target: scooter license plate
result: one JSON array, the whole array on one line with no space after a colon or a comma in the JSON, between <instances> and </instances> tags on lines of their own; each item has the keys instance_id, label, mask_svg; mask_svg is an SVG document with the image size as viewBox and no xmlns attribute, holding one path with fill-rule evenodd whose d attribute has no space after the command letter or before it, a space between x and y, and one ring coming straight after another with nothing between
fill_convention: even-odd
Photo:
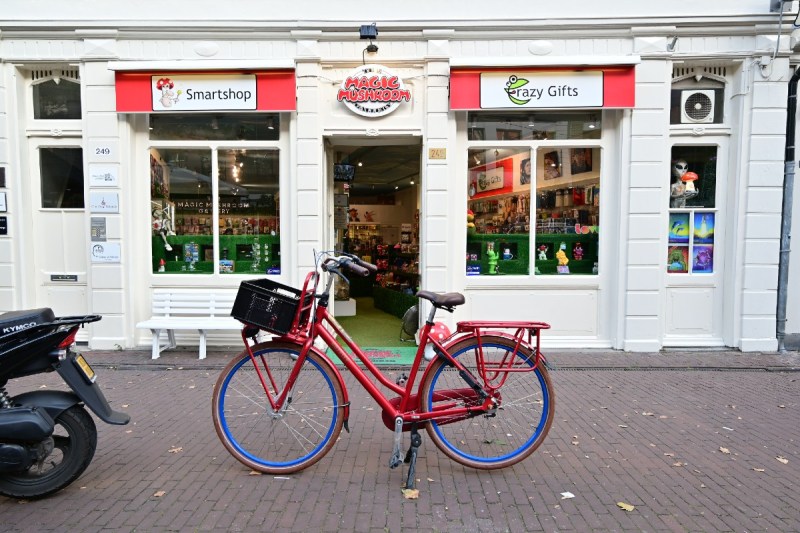
<instances>
[{"instance_id":1,"label":"scooter license plate","mask_svg":"<svg viewBox=\"0 0 800 533\"><path fill-rule=\"evenodd\" d=\"M97 378L96 374L89 364L81 354L77 354L74 359L75 363L89 382L94 383Z\"/></svg>"}]
</instances>

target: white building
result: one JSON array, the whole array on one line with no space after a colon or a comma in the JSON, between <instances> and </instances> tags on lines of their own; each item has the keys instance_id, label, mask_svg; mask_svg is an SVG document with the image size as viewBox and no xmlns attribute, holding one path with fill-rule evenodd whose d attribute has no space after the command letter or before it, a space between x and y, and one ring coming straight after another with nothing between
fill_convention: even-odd
<instances>
[{"instance_id":1,"label":"white building","mask_svg":"<svg viewBox=\"0 0 800 533\"><path fill-rule=\"evenodd\" d=\"M0 312L49 305L59 314L101 313L104 319L85 330L91 348L137 347L149 343L150 332L134 326L150 316L152 292L160 288L236 289L241 281L260 275L297 287L313 264L313 250L332 249L346 233L347 190L334 177L334 168L370 151L402 147L419 157L414 189L375 196L374 205L406 203L413 213L362 236L350 232L365 255L381 258L377 243L406 245L408 276L383 277L390 287L464 292L468 301L453 318L536 319L553 324L544 340L546 347L593 347L645 352L680 346L726 346L748 351L776 350L776 320L788 82L793 72L795 2L786 3L786 13L771 12L769 0L733 0L725 3L678 0L664 4L627 0L493 6L482 2L406 2L395 7L359 2L153 2L109 3L6 0L0 12ZM800 332L800 256L793 258L786 332ZM389 217L367 201L361 213ZM228 342L232 336L220 333L212 342ZM476 228L466 231L468 209Z\"/></svg>"}]
</instances>

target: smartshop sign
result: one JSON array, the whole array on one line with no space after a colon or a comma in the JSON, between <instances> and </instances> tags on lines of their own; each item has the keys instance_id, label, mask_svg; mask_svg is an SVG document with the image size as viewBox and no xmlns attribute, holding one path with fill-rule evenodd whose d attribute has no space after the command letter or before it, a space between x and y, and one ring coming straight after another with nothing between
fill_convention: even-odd
<instances>
[{"instance_id":1,"label":"smartshop sign","mask_svg":"<svg viewBox=\"0 0 800 533\"><path fill-rule=\"evenodd\" d=\"M152 110L156 112L205 111L228 110L256 110L256 76L248 74L240 75L157 75L151 76Z\"/></svg>"}]
</instances>

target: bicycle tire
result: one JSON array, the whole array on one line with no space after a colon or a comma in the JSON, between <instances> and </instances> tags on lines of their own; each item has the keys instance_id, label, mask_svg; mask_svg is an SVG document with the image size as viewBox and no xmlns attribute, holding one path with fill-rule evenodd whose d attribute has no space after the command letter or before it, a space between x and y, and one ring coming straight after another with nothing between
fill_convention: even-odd
<instances>
[{"instance_id":1,"label":"bicycle tire","mask_svg":"<svg viewBox=\"0 0 800 533\"><path fill-rule=\"evenodd\" d=\"M302 470L314 464L326 454L337 440L343 424L343 390L337 374L328 362L314 352L309 352L297 378L291 394L291 399L280 412L273 412L261 382L247 351L243 351L223 369L214 387L212 409L214 427L222 443L231 455L248 467L260 472L272 474L287 474ZM301 350L300 344L268 342L252 347L255 358L265 357L277 387L283 388Z\"/></svg>"},{"instance_id":2,"label":"bicycle tire","mask_svg":"<svg viewBox=\"0 0 800 533\"><path fill-rule=\"evenodd\" d=\"M550 377L544 365L540 364L534 371L509 373L506 381L495 395L499 404L494 416L479 415L468 418L432 421L426 427L430 438L443 453L458 463L474 468L488 470L504 468L513 465L526 458L540 446L550 429L555 414L555 398ZM477 405L482 403L446 359L439 357L427 373L422 388L421 410L431 412L435 407L434 397L439 397L443 391L450 391L442 401L458 406ZM481 382L476 363L477 338L471 336L447 350ZM492 359L514 350L514 341L503 336L481 336L481 344L486 358ZM528 347L520 347L515 357L517 366L533 367L536 359ZM454 396L456 389L465 392Z\"/></svg>"}]
</instances>

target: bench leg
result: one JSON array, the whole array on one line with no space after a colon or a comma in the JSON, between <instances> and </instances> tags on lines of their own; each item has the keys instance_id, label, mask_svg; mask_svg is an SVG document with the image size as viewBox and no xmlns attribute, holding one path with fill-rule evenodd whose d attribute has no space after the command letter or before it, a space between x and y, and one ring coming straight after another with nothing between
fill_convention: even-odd
<instances>
[{"instance_id":1,"label":"bench leg","mask_svg":"<svg viewBox=\"0 0 800 533\"><path fill-rule=\"evenodd\" d=\"M171 330L167 330L168 334L169 343L168 346L171 350L177 348L177 343L175 339L175 334L174 330L169 329Z\"/></svg>"},{"instance_id":2,"label":"bench leg","mask_svg":"<svg viewBox=\"0 0 800 533\"><path fill-rule=\"evenodd\" d=\"M206 359L206 334L205 330L198 330L200 335L199 354L199 359Z\"/></svg>"},{"instance_id":3,"label":"bench leg","mask_svg":"<svg viewBox=\"0 0 800 533\"><path fill-rule=\"evenodd\" d=\"M160 350L161 352L160 346L159 339L161 331L160 329L151 329L152 337L152 353L151 358L154 360L160 358Z\"/></svg>"},{"instance_id":4,"label":"bench leg","mask_svg":"<svg viewBox=\"0 0 800 533\"><path fill-rule=\"evenodd\" d=\"M152 352L151 359L158 359L161 352L167 349L173 349L177 347L174 330L168 329L167 332L167 344L162 346L160 343L160 335L163 329L151 329L152 337Z\"/></svg>"}]
</instances>

